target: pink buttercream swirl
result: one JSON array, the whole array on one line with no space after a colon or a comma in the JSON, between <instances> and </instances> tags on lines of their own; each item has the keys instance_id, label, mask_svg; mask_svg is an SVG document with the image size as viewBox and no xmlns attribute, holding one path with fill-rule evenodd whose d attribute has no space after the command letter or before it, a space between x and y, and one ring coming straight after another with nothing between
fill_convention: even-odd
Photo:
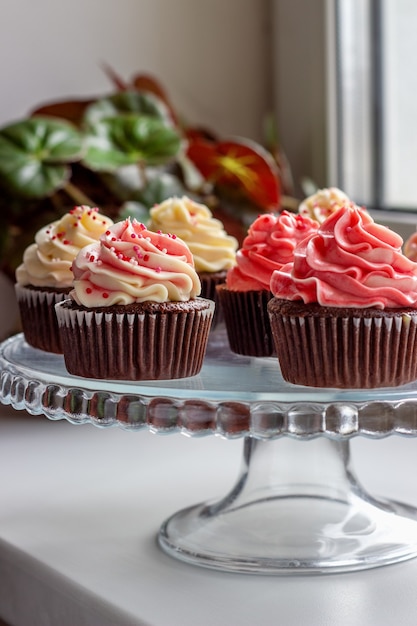
<instances>
[{"instance_id":1,"label":"pink buttercream swirl","mask_svg":"<svg viewBox=\"0 0 417 626\"><path fill-rule=\"evenodd\" d=\"M73 262L74 288L71 295L77 303L89 307L98 307L149 301L157 302L174 301L187 301L198 296L201 289L200 281L194 267L193 257L187 245L179 238L173 235L148 231L144 225L135 220L126 219L113 225L101 236L99 241L83 248Z\"/></svg>"},{"instance_id":2,"label":"pink buttercream swirl","mask_svg":"<svg viewBox=\"0 0 417 626\"><path fill-rule=\"evenodd\" d=\"M311 233L317 231L318 223L305 216L292 214L287 211L277 214L261 214L249 227L248 233L236 255L236 265L228 271L226 281L228 289L235 291L269 290L272 271L279 269L285 264L293 260L293 256L296 245Z\"/></svg>"},{"instance_id":3,"label":"pink buttercream swirl","mask_svg":"<svg viewBox=\"0 0 417 626\"><path fill-rule=\"evenodd\" d=\"M271 279L271 291L275 297L290 300L301 300L305 303L318 303L323 306L372 308L386 308L417 307L417 264L406 257L401 251L403 240L399 235L387 228L374 222L370 215L364 210L356 206L346 205L336 211L324 221L317 232L312 234L299 245L295 251L293 262L274 272Z\"/></svg>"}]
</instances>

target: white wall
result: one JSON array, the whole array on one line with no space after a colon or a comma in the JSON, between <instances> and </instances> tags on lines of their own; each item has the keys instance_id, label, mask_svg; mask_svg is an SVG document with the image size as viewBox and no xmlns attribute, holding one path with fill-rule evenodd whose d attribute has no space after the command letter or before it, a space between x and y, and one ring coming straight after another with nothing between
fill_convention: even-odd
<instances>
[{"instance_id":1,"label":"white wall","mask_svg":"<svg viewBox=\"0 0 417 626\"><path fill-rule=\"evenodd\" d=\"M69 97L86 97L107 93L112 88L99 64L104 61L110 63L126 80L139 71L152 73L163 82L174 104L189 122L207 125L223 135L238 134L261 140L262 117L269 108L269 41L268 0L0 0L0 126L24 116L41 102Z\"/></svg>"},{"instance_id":2,"label":"white wall","mask_svg":"<svg viewBox=\"0 0 417 626\"><path fill-rule=\"evenodd\" d=\"M325 0L272 0L272 21L274 36L272 44L274 100L281 144L291 164L296 184L304 177L309 177L320 187L326 186L329 182L328 130L329 120L328 99L327 44L327 14L328 6ZM301 193L299 186L297 192Z\"/></svg>"}]
</instances>

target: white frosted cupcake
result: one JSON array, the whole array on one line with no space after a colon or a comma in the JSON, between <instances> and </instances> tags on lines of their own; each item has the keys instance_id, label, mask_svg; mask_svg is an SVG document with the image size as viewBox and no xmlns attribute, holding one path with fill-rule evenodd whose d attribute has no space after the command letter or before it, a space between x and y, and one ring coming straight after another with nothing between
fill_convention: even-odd
<instances>
[{"instance_id":1,"label":"white frosted cupcake","mask_svg":"<svg viewBox=\"0 0 417 626\"><path fill-rule=\"evenodd\" d=\"M87 206L77 206L67 213L62 218L51 223L39 230L35 237L35 242L25 250L22 264L17 268L15 290L19 307L22 326L26 341L32 346L49 352L62 353L54 307L55 303L67 297L72 288L73 276L71 269L72 262L78 253L84 246L97 240L109 227L113 223L111 219L100 213L98 208L91 208Z\"/></svg>"},{"instance_id":2,"label":"white frosted cupcake","mask_svg":"<svg viewBox=\"0 0 417 626\"><path fill-rule=\"evenodd\" d=\"M150 212L151 219L148 226L150 230L176 234L187 244L193 255L195 267L201 282L201 296L213 300L217 303L216 286L224 282L228 270L236 264L236 251L238 247L238 241L226 232L221 221L215 218L207 206L184 196L170 198L152 208ZM216 308L215 323L219 322L221 318L219 305Z\"/></svg>"},{"instance_id":3,"label":"white frosted cupcake","mask_svg":"<svg viewBox=\"0 0 417 626\"><path fill-rule=\"evenodd\" d=\"M350 199L343 191L336 187L321 188L313 194L304 199L299 206L298 212L302 215L307 216L321 224L332 213L341 207L350 205L353 206L354 204Z\"/></svg>"}]
</instances>

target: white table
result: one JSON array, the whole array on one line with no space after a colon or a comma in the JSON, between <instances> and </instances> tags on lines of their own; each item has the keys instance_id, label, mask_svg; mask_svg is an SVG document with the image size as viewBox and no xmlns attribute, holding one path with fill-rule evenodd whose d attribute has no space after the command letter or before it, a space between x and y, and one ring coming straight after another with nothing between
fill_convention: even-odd
<instances>
[{"instance_id":1,"label":"white table","mask_svg":"<svg viewBox=\"0 0 417 626\"><path fill-rule=\"evenodd\" d=\"M224 573L185 564L165 555L156 544L156 534L162 521L177 509L206 499L224 495L234 483L240 464L242 440L224 440L213 436L192 439L179 435L154 435L148 432L127 432L116 428L100 429L90 425L73 426L65 421L52 422L41 416L31 416L0 404L0 617L13 626L122 626L143 624L149 626L388 626L415 626L417 622L417 559L394 565L354 573L317 576L263 576ZM379 440L355 439L352 445L356 472L370 492L417 504L417 440L394 436Z\"/></svg>"}]
</instances>

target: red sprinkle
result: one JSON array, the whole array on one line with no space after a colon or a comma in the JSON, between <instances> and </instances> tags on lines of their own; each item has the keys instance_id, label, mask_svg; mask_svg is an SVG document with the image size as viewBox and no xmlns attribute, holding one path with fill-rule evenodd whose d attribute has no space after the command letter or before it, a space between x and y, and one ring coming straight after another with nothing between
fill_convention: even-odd
<instances>
[{"instance_id":1,"label":"red sprinkle","mask_svg":"<svg viewBox=\"0 0 417 626\"><path fill-rule=\"evenodd\" d=\"M92 289L89 287L86 288L86 293L89 294L93 293L92 292Z\"/></svg>"},{"instance_id":2,"label":"red sprinkle","mask_svg":"<svg viewBox=\"0 0 417 626\"><path fill-rule=\"evenodd\" d=\"M103 298L107 299L109 296L109 294L105 292L102 294Z\"/></svg>"}]
</instances>

